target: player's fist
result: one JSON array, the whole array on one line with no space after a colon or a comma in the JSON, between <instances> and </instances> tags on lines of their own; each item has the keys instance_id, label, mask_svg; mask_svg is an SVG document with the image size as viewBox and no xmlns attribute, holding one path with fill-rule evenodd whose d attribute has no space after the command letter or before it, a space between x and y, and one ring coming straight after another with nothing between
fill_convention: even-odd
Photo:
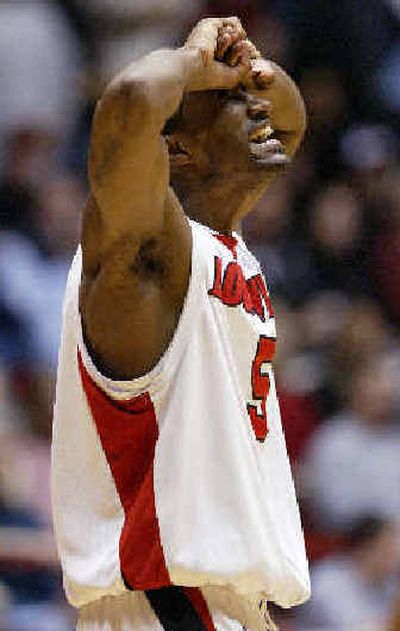
<instances>
[{"instance_id":1,"label":"player's fist","mask_svg":"<svg viewBox=\"0 0 400 631\"><path fill-rule=\"evenodd\" d=\"M225 51L234 44L239 41L244 39L246 35L240 21L237 17L230 17L226 18L207 18L200 20L190 33L187 39L184 47L196 48L200 50L205 63L209 63L215 58L222 61L221 55L217 55L217 48L219 53L223 50Z\"/></svg>"},{"instance_id":2,"label":"player's fist","mask_svg":"<svg viewBox=\"0 0 400 631\"><path fill-rule=\"evenodd\" d=\"M234 17L227 18L207 18L200 21L191 32L183 48L187 50L196 50L200 58L195 72L190 75L189 89L196 90L229 89L237 87L248 73L250 68L250 51L245 39L246 34L238 18Z\"/></svg>"}]
</instances>

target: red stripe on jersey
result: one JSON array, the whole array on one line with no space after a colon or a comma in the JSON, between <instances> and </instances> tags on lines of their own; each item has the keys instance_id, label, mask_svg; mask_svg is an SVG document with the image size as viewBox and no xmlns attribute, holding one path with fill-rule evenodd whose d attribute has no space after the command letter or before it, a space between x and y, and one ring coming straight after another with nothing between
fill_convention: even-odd
<instances>
[{"instance_id":1,"label":"red stripe on jersey","mask_svg":"<svg viewBox=\"0 0 400 631\"><path fill-rule=\"evenodd\" d=\"M78 363L83 386L92 415L124 510L125 518L120 538L119 549L122 574L130 588L139 590L154 589L171 584L163 553L156 511L154 491L154 459L155 447L158 436L158 429L154 407L149 394L145 393L129 400L119 401L113 400L100 389L88 373L78 350Z\"/></svg>"},{"instance_id":2,"label":"red stripe on jersey","mask_svg":"<svg viewBox=\"0 0 400 631\"><path fill-rule=\"evenodd\" d=\"M183 587L183 589L203 623L207 631L216 631L208 606L204 597L200 589L192 587Z\"/></svg>"}]
</instances>

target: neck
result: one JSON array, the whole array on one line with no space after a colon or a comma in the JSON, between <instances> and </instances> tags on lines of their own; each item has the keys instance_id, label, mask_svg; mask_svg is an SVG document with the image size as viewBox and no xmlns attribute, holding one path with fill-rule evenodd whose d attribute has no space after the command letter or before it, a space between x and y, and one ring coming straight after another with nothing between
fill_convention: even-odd
<instances>
[{"instance_id":1,"label":"neck","mask_svg":"<svg viewBox=\"0 0 400 631\"><path fill-rule=\"evenodd\" d=\"M234 230L238 230L242 218L250 212L266 188L265 181L249 184L248 179L243 181L233 173L229 180L219 178L217 179L212 178L202 185L194 186L186 189L183 194L179 195L186 213L193 219L200 222L221 233L230 233Z\"/></svg>"}]
</instances>

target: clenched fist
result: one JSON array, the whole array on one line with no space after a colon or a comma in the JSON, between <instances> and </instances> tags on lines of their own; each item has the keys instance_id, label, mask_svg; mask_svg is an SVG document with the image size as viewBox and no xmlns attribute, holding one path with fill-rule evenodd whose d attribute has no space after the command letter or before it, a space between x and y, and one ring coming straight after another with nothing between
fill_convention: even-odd
<instances>
[{"instance_id":1,"label":"clenched fist","mask_svg":"<svg viewBox=\"0 0 400 631\"><path fill-rule=\"evenodd\" d=\"M257 61L261 56L251 41L246 38L246 33L240 21L236 16L226 18L205 18L196 25L190 34L183 48L187 50L196 50L200 57L199 71L191 80L190 89L195 90L230 89L240 86L250 86L254 88L260 83L260 87L265 87L267 81L271 82L273 73L270 67L268 76L264 76L264 81L261 85L260 70L257 65Z\"/></svg>"}]
</instances>

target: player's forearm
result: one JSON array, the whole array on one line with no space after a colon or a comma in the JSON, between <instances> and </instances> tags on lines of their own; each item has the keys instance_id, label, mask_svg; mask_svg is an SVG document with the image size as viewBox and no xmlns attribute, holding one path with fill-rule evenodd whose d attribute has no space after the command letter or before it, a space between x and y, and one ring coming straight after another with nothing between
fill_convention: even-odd
<instances>
[{"instance_id":1,"label":"player's forearm","mask_svg":"<svg viewBox=\"0 0 400 631\"><path fill-rule=\"evenodd\" d=\"M270 101L272 105L271 123L278 137L286 135L285 149L289 156L294 154L298 147L303 137L306 127L306 112L304 102L299 90L294 82L281 67L273 62L269 62L272 67L274 75L274 79L270 85L263 90L258 90L254 92L260 97Z\"/></svg>"},{"instance_id":2,"label":"player's forearm","mask_svg":"<svg viewBox=\"0 0 400 631\"><path fill-rule=\"evenodd\" d=\"M271 98L279 100L280 108L276 111L274 120L278 129L284 130L288 129L289 131L296 130L304 132L306 127L306 114L304 102L299 90L294 82L284 70L274 63L275 79L271 89L272 93Z\"/></svg>"},{"instance_id":3,"label":"player's forearm","mask_svg":"<svg viewBox=\"0 0 400 631\"><path fill-rule=\"evenodd\" d=\"M130 119L136 126L137 120L137 113L141 114L141 125L150 124L159 130L178 108L184 92L201 88L202 61L200 51L195 49L156 50L133 63L115 77L108 87L102 99L112 101L116 109L120 107L120 101L124 102L125 123L129 124Z\"/></svg>"}]
</instances>

